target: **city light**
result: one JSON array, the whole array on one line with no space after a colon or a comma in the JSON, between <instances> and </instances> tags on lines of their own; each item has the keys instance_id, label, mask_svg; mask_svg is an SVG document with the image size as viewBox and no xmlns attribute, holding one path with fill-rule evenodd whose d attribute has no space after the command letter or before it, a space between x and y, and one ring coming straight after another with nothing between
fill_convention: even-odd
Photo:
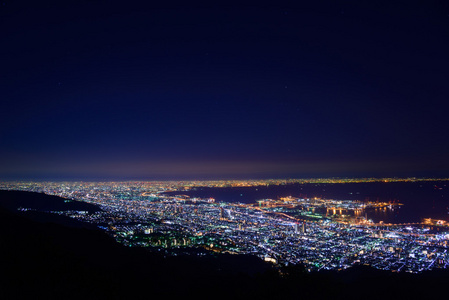
<instances>
[{"instance_id":1,"label":"city light","mask_svg":"<svg viewBox=\"0 0 449 300\"><path fill-rule=\"evenodd\" d=\"M276 199L261 199L253 203L235 203L220 202L210 197L191 197L182 193L196 187L251 187L288 184L299 182L344 183L348 182L425 181L430 179L321 179L299 180L222 181L102 182L0 182L0 189L40 192L65 198L67 202L81 201L97 205L101 210L94 212L74 210L49 211L85 222L94 224L125 246L142 247L171 254L205 255L209 252L239 254L250 254L277 265L304 264L309 271L346 269L356 264L366 264L378 269L416 273L428 270L448 267L449 257L447 253L449 230L445 221L426 218L421 223L396 224L376 223L366 217L364 211L369 208L391 209L402 204L398 203L313 198L283 197ZM20 207L20 211L27 213L32 208ZM430 229L438 226L438 233Z\"/></svg>"}]
</instances>

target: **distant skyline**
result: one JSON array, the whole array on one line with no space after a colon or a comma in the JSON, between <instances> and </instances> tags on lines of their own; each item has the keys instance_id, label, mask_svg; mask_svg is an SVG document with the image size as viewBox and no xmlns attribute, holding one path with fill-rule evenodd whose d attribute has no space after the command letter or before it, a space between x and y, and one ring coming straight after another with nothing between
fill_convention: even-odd
<instances>
[{"instance_id":1,"label":"distant skyline","mask_svg":"<svg viewBox=\"0 0 449 300\"><path fill-rule=\"evenodd\" d=\"M447 102L449 98L449 4L440 1L404 2L316 1L305 3L250 6L227 4L154 6L138 1L123 2L113 1L5 1L0 8L2 55L0 90L0 180L79 179L186 179L417 176L449 177Z\"/></svg>"}]
</instances>

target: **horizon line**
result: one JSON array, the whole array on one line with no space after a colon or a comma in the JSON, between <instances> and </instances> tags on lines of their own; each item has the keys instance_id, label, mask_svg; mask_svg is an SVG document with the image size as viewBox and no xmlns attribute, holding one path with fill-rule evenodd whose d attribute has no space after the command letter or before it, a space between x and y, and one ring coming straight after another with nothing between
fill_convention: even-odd
<instances>
[{"instance_id":1,"label":"horizon line","mask_svg":"<svg viewBox=\"0 0 449 300\"><path fill-rule=\"evenodd\" d=\"M449 177L430 177L426 176L420 177L395 177L397 176L389 177L379 177L375 176L371 177L338 177L335 176L331 177L315 177L293 178L267 178L263 179L251 178L239 179L235 178L217 179L140 179L131 179L109 180L104 178L95 180L91 179L86 180L68 179L56 179L52 180L46 179L30 179L4 180L0 179L0 183L41 182L73 182L71 183L80 182L122 182L223 182L227 181L238 182L245 182L254 181L259 182L282 181L291 183L309 181L339 181L343 181L347 180L352 181L366 181L379 182L377 181L395 182L407 180L420 181L449 181Z\"/></svg>"}]
</instances>

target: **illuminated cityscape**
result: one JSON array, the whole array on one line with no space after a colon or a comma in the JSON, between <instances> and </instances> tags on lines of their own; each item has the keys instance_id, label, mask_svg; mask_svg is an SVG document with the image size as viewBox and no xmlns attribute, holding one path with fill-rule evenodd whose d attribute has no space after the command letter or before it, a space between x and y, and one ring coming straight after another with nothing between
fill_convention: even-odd
<instances>
[{"instance_id":1,"label":"illuminated cityscape","mask_svg":"<svg viewBox=\"0 0 449 300\"><path fill-rule=\"evenodd\" d=\"M0 263L3 274L0 289L1 299L135 299L148 298L241 299L426 299L444 296L449 279L449 162L448 115L444 105L449 98L449 1L259 1L252 3L225 1L122 1L110 0L26 1L2 1L0 12L2 42L0 132Z\"/></svg>"},{"instance_id":2,"label":"illuminated cityscape","mask_svg":"<svg viewBox=\"0 0 449 300\"><path fill-rule=\"evenodd\" d=\"M60 196L68 201L82 201L96 205L102 209L96 212L65 210L47 212L66 216L93 224L111 236L118 242L131 247L143 247L170 255L205 255L212 253L250 254L280 266L302 264L309 271L346 269L356 264L368 265L378 269L400 272L418 273L428 270L447 268L449 263L448 245L449 231L445 220L436 220L423 216L422 222L402 224L392 224L381 221L375 222L364 213L368 209L391 210L398 209L403 203L314 198L282 197L275 199L260 199L254 203L220 202L210 197L205 198L191 197L182 193L198 187L252 187L298 183L401 182L432 181L428 179L369 178L365 179L330 179L219 181L101 182L0 182L0 189L28 191ZM34 208L19 207L25 213ZM445 182L449 179L438 179Z\"/></svg>"}]
</instances>

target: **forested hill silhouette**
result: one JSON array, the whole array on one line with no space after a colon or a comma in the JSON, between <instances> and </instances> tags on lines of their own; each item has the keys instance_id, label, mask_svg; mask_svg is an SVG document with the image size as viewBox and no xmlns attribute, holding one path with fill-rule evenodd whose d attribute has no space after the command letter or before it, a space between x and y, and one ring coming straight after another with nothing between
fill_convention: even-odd
<instances>
[{"instance_id":1,"label":"forested hill silhouette","mask_svg":"<svg viewBox=\"0 0 449 300\"><path fill-rule=\"evenodd\" d=\"M102 231L80 226L64 225L64 220L57 218L32 217L14 208L14 203L46 201L65 201L62 198L35 193L12 191L0 191L0 200L1 252L0 259L2 278L0 288L0 296L4 299L36 298L59 299L106 299L155 299L159 297L177 297L194 296L198 298L277 298L315 299L319 298L364 299L408 297L417 298L436 296L441 292L445 292L449 277L447 271L435 271L419 275L390 273L362 266L341 272L306 273L301 266L293 266L282 268L279 272L256 257L233 255L214 255L198 258L194 256L166 256L140 248L129 248L117 243Z\"/></svg>"}]
</instances>

